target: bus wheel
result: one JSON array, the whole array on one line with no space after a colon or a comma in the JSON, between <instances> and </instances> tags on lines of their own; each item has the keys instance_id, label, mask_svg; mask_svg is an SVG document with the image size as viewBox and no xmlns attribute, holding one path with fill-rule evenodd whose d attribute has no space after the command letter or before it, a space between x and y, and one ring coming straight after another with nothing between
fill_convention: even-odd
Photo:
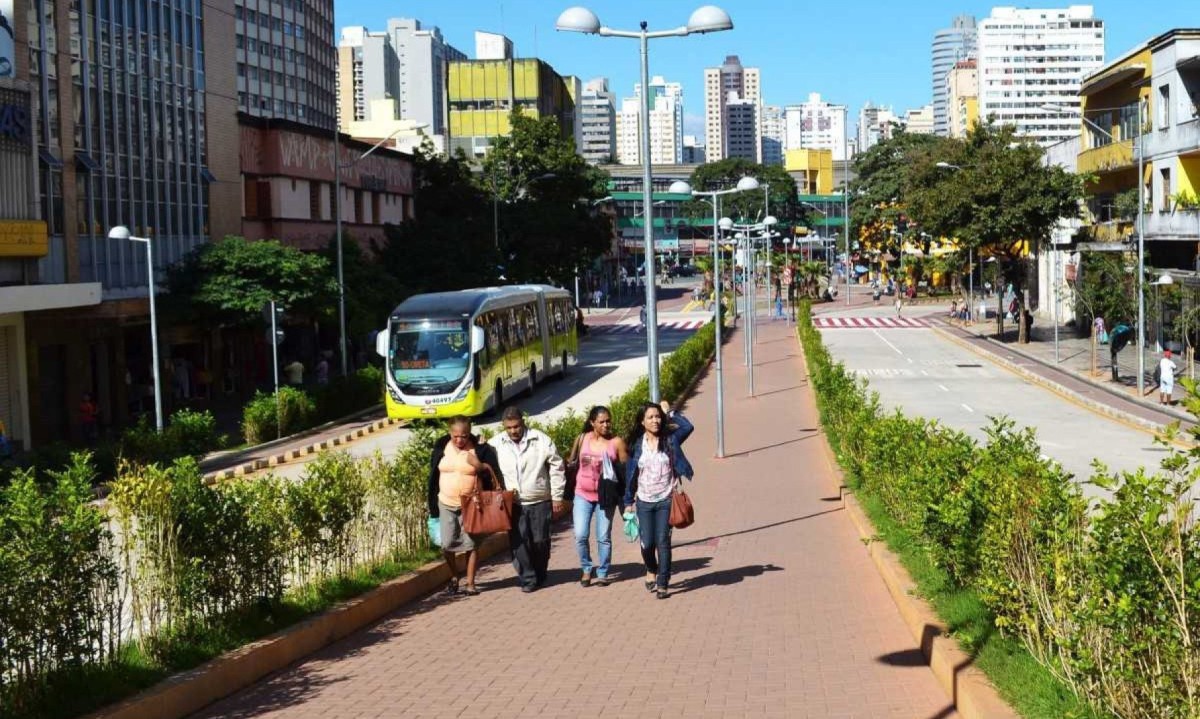
<instances>
[{"instance_id":1,"label":"bus wheel","mask_svg":"<svg viewBox=\"0 0 1200 719\"><path fill-rule=\"evenodd\" d=\"M494 408L497 413L502 412L504 400L503 393L503 384L501 380L497 379L495 384L494 393Z\"/></svg>"},{"instance_id":2,"label":"bus wheel","mask_svg":"<svg viewBox=\"0 0 1200 719\"><path fill-rule=\"evenodd\" d=\"M535 364L531 364L529 370L529 387L528 391L530 396L534 394L537 378L537 369Z\"/></svg>"}]
</instances>

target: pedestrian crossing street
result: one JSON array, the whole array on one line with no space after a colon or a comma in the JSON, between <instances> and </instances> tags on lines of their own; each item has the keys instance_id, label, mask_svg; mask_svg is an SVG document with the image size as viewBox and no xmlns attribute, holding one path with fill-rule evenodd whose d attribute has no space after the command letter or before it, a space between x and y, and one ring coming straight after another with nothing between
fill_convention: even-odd
<instances>
[{"instance_id":1,"label":"pedestrian crossing street","mask_svg":"<svg viewBox=\"0 0 1200 719\"><path fill-rule=\"evenodd\" d=\"M931 323L927 318L897 317L818 317L813 318L813 326L818 329L918 329L931 327Z\"/></svg>"},{"instance_id":2,"label":"pedestrian crossing street","mask_svg":"<svg viewBox=\"0 0 1200 719\"><path fill-rule=\"evenodd\" d=\"M605 334L636 333L641 331L640 323L628 324L588 325L589 333ZM705 324L706 320L677 320L675 321L667 321L658 323L659 331L685 331L689 332L697 330Z\"/></svg>"}]
</instances>

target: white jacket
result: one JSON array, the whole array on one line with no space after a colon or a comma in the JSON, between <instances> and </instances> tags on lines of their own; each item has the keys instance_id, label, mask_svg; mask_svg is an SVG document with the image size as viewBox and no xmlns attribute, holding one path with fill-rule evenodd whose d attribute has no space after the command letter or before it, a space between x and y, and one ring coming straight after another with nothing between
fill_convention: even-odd
<instances>
[{"instance_id":1,"label":"white jacket","mask_svg":"<svg viewBox=\"0 0 1200 719\"><path fill-rule=\"evenodd\" d=\"M495 448L506 488L516 490L520 504L530 504L549 500L563 501L566 483L564 462L553 442L544 432L531 428L526 428L525 435L519 443L514 443L504 431L490 439L488 443Z\"/></svg>"}]
</instances>

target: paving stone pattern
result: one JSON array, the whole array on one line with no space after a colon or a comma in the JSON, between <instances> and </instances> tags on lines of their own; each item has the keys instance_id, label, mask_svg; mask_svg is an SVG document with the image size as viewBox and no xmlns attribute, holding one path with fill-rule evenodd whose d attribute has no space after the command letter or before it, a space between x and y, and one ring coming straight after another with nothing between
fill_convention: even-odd
<instances>
[{"instance_id":1,"label":"paving stone pattern","mask_svg":"<svg viewBox=\"0 0 1200 719\"><path fill-rule=\"evenodd\" d=\"M429 597L208 709L202 717L778 717L947 718L957 714L936 683L839 502L837 489L821 456L816 414L790 323L762 321L756 353L756 399L748 398L739 337L725 345L727 458L715 460L715 375L710 371L684 409L698 428L685 447L698 472L689 489L696 505L697 524L674 533L675 571L670 599L657 600L644 589L638 548L614 532L614 585L582 588L570 524L557 524L549 587L531 594L520 593L505 554L481 570L479 597Z\"/></svg>"}]
</instances>

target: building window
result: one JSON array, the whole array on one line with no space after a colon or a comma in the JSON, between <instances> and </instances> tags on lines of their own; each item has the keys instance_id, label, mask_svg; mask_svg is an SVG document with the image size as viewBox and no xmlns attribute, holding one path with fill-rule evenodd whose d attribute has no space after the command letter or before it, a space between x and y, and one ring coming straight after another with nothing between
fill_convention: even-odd
<instances>
[{"instance_id":1,"label":"building window","mask_svg":"<svg viewBox=\"0 0 1200 719\"><path fill-rule=\"evenodd\" d=\"M320 182L314 180L309 182L310 219L315 220L321 220L325 219L321 209L321 203L322 195Z\"/></svg>"},{"instance_id":2,"label":"building window","mask_svg":"<svg viewBox=\"0 0 1200 719\"><path fill-rule=\"evenodd\" d=\"M1170 85L1163 85L1159 87L1158 119L1159 121L1159 129L1167 129L1170 124Z\"/></svg>"},{"instance_id":3,"label":"building window","mask_svg":"<svg viewBox=\"0 0 1200 719\"><path fill-rule=\"evenodd\" d=\"M1169 168L1163 168L1160 172L1160 185L1161 209L1165 212L1169 212L1172 210L1171 181L1171 172Z\"/></svg>"}]
</instances>

